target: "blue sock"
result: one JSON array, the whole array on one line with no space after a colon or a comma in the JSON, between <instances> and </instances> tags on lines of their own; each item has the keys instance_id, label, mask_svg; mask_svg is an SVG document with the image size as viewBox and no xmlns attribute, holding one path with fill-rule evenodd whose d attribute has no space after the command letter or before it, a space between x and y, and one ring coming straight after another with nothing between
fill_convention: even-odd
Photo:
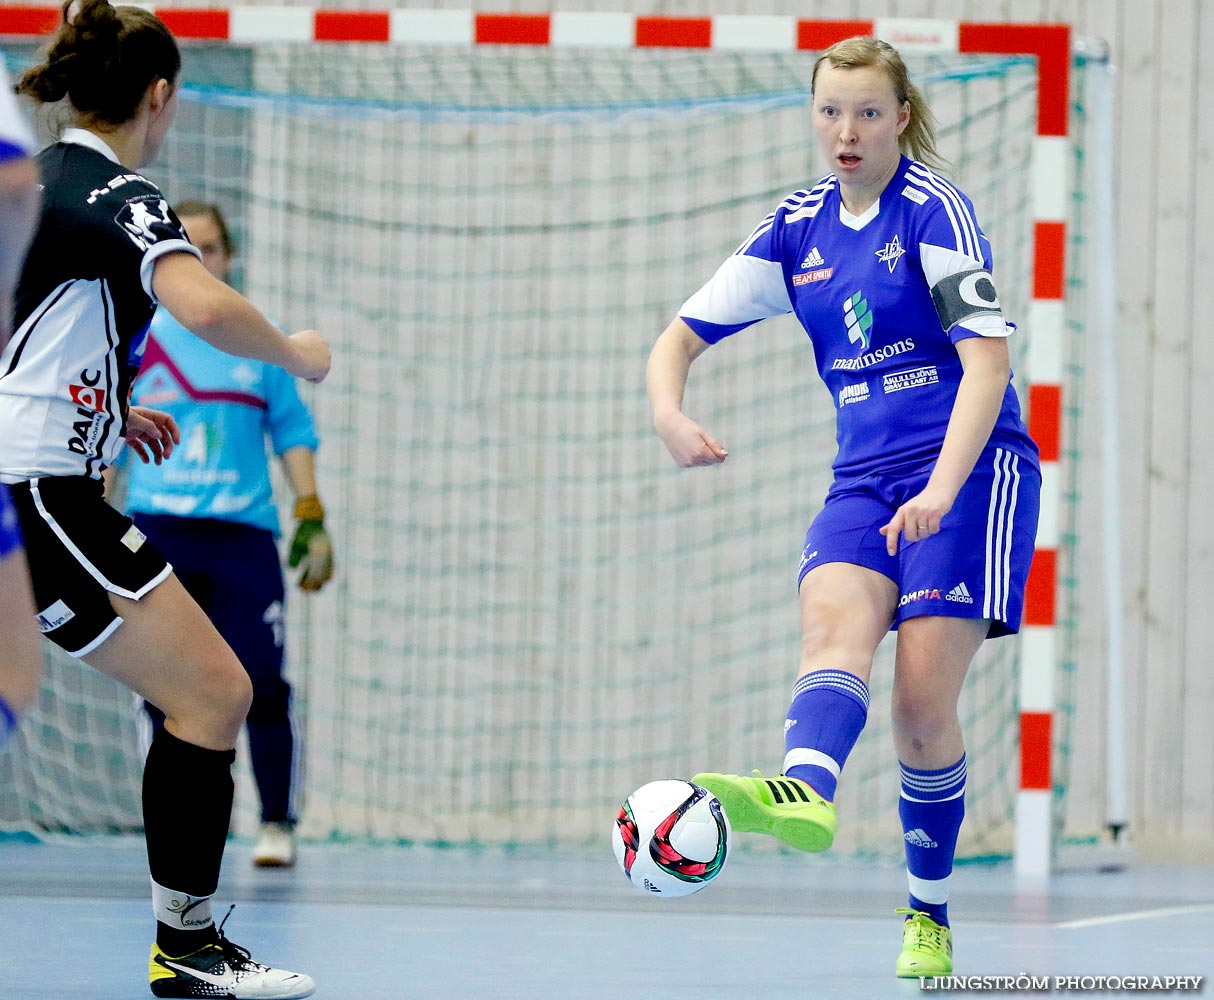
<instances>
[{"instance_id":1,"label":"blue sock","mask_svg":"<svg viewBox=\"0 0 1214 1000\"><path fill-rule=\"evenodd\" d=\"M866 722L869 702L867 685L853 674L838 670L818 670L802 676L795 686L785 726L786 753L783 768L785 774L806 782L825 799L833 802L840 773Z\"/></svg>"},{"instance_id":2,"label":"blue sock","mask_svg":"<svg viewBox=\"0 0 1214 1000\"><path fill-rule=\"evenodd\" d=\"M15 730L19 721L16 714L4 698L0 695L0 750L5 746L10 736Z\"/></svg>"},{"instance_id":3,"label":"blue sock","mask_svg":"<svg viewBox=\"0 0 1214 1000\"><path fill-rule=\"evenodd\" d=\"M926 913L938 924L948 927L947 904L951 874L958 835L964 816L964 794L966 779L966 760L964 754L956 764L939 770L918 770L901 763L901 790L899 809L904 835L911 908Z\"/></svg>"}]
</instances>

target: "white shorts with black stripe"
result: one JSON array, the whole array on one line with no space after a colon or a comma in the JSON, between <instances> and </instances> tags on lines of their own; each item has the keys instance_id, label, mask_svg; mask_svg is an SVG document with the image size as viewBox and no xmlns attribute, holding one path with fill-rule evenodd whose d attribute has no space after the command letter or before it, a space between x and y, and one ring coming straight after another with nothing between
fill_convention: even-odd
<instances>
[{"instance_id":1,"label":"white shorts with black stripe","mask_svg":"<svg viewBox=\"0 0 1214 1000\"><path fill-rule=\"evenodd\" d=\"M102 481L87 477L42 477L14 484L9 488L22 528L33 586L40 631L74 657L84 657L108 638L122 623L109 598L111 593L138 600L167 578L173 569L130 519L104 501Z\"/></svg>"}]
</instances>

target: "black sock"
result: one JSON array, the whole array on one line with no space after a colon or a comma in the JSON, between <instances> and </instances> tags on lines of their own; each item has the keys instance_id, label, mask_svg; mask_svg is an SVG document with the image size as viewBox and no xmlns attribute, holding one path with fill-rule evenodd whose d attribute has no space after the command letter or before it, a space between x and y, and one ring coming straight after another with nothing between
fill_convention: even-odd
<instances>
[{"instance_id":1,"label":"black sock","mask_svg":"<svg viewBox=\"0 0 1214 1000\"><path fill-rule=\"evenodd\" d=\"M216 891L231 815L234 787L231 771L235 750L216 751L185 742L162 728L155 733L147 756L143 779L143 806L149 866L152 879L160 886L196 897L209 897ZM157 921L157 943L168 955L181 956L217 939L215 925L190 931Z\"/></svg>"}]
</instances>

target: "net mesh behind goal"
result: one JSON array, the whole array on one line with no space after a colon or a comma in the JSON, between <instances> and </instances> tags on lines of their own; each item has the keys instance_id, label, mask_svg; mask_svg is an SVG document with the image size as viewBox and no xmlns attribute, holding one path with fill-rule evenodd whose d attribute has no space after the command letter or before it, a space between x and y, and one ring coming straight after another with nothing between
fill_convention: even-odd
<instances>
[{"instance_id":1,"label":"net mesh behind goal","mask_svg":"<svg viewBox=\"0 0 1214 1000\"><path fill-rule=\"evenodd\" d=\"M817 380L808 340L791 318L767 323L710 351L694 365L685 408L726 443L732 457L716 470L677 470L650 428L643 383L647 350L680 304L785 195L821 176L807 111L811 54L272 44L247 49L188 47L185 88L175 132L152 176L172 201L198 197L223 206L237 235L242 290L288 330L314 325L332 341L336 363L329 381L307 392L323 437L318 466L338 559L338 579L317 597L289 596L288 664L306 737L305 836L390 841L602 845L620 799L642 782L704 770L778 769L798 645L795 576L803 533L825 494L835 449L832 400ZM4 760L0 820L9 829L92 831L138 827L138 760L129 694L55 654L41 704ZM993 243L1004 311L1023 322L1031 293L1029 187L1036 79L1032 60L921 57L910 66L942 123L940 144ZM962 698L971 775L962 854L1006 853L1017 781L1017 641L1000 639L983 648ZM888 727L893 643L884 643L874 673L872 715L840 785L840 850L896 854L898 775ZM242 763L237 831L256 823L255 797ZM1020 390L1029 377L1019 336L1015 364Z\"/></svg>"}]
</instances>

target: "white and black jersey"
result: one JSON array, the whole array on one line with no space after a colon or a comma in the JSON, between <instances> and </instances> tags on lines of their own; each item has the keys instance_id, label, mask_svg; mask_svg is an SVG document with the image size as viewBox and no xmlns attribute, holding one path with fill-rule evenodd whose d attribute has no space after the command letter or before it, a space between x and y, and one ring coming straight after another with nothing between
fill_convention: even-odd
<instances>
[{"instance_id":1,"label":"white and black jersey","mask_svg":"<svg viewBox=\"0 0 1214 1000\"><path fill-rule=\"evenodd\" d=\"M0 358L0 482L14 483L44 476L89 476L95 478L114 461L123 444L130 383L137 372L156 301L152 291L153 262L166 253L186 251L199 256L157 186L121 165L107 145L89 131L68 129L61 140L37 155L44 190L41 217L20 278L15 299L15 333Z\"/></svg>"}]
</instances>

